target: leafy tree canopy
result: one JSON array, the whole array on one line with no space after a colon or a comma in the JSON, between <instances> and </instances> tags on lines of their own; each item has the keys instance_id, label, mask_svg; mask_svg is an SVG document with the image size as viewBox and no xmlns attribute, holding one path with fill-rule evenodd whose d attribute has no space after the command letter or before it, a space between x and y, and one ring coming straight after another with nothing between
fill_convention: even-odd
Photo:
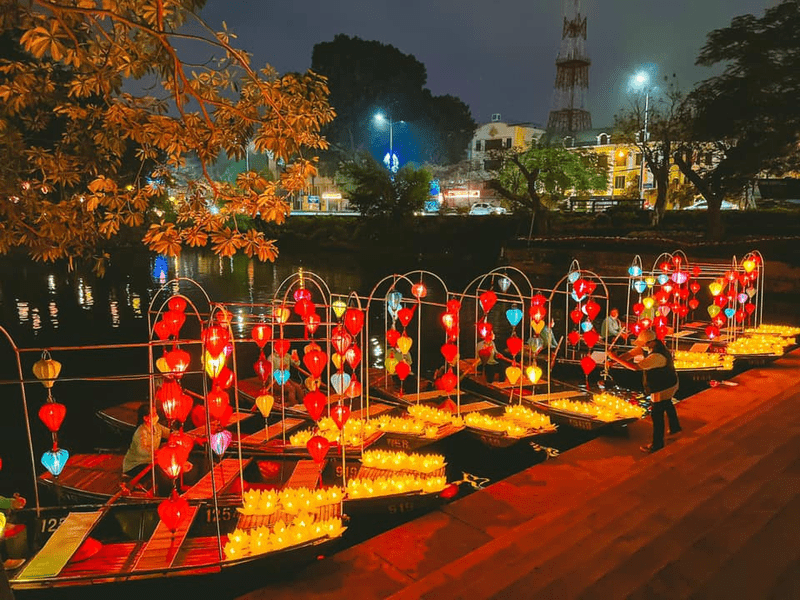
<instances>
[{"instance_id":1,"label":"leafy tree canopy","mask_svg":"<svg viewBox=\"0 0 800 600\"><path fill-rule=\"evenodd\" d=\"M410 164L406 164L394 175L380 164L370 154L364 153L356 160L343 163L337 173L337 183L345 189L350 203L365 217L371 219L383 219L398 222L406 219L422 209L429 195L432 174L425 168L416 168Z\"/></svg>"},{"instance_id":2,"label":"leafy tree canopy","mask_svg":"<svg viewBox=\"0 0 800 600\"><path fill-rule=\"evenodd\" d=\"M461 159L476 127L468 107L459 99L449 95L435 96L426 88L427 76L425 66L414 57L403 53L393 46L340 34L332 41L315 44L312 57L312 70L326 77L330 88L330 101L337 111L337 119L325 127L324 132L332 148L321 157L334 169L343 160L352 160L358 153L370 148L370 133L375 131L374 115L380 111L395 121L406 121L394 127L395 149L402 142L401 161L413 160L417 162L454 163ZM387 133L382 130L379 137L382 151L386 149Z\"/></svg>"},{"instance_id":3,"label":"leafy tree canopy","mask_svg":"<svg viewBox=\"0 0 800 600\"><path fill-rule=\"evenodd\" d=\"M247 54L233 45L234 35L225 29L215 32L196 16L204 0L0 0L0 131L0 254L22 247L35 259L48 261L93 256L99 273L104 269L104 245L122 229L149 225L143 241L154 251L174 256L185 246L210 246L217 254L229 256L241 251L265 261L276 258L274 242L255 230L241 231L236 218L240 215L282 223L289 211L285 196L305 186L307 178L315 172L314 152L328 147L319 129L333 119L324 79L313 73L280 75L268 66L253 67ZM241 174L234 183L214 180L210 171L220 153L236 159L243 159L248 140L258 152L269 153L287 165L275 182L254 171ZM173 178L189 156L197 158L203 177L200 181L177 182ZM200 44L216 56L201 64L186 64L180 49ZM152 211L167 199L168 191L179 190L170 211ZM149 86L155 93L134 93L129 90ZM173 222L162 221L157 214L176 214ZM125 85L138 80L146 85Z\"/></svg>"}]
</instances>

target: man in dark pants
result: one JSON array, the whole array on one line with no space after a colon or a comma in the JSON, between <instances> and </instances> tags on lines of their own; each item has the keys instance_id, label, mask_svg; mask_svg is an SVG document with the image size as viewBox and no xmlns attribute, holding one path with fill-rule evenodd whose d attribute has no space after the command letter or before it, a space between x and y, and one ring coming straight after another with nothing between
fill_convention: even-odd
<instances>
[{"instance_id":1,"label":"man in dark pants","mask_svg":"<svg viewBox=\"0 0 800 600\"><path fill-rule=\"evenodd\" d=\"M679 433L681 428L672 399L678 388L678 378L671 353L652 330L643 330L634 341L635 348L619 357L609 353L609 357L630 369L643 371L644 392L649 395L652 404L651 411L653 426L653 442L640 448L644 452L652 453L664 447L664 413L668 417L671 435ZM635 356L645 353L646 349L646 356L637 363L630 362Z\"/></svg>"}]
</instances>

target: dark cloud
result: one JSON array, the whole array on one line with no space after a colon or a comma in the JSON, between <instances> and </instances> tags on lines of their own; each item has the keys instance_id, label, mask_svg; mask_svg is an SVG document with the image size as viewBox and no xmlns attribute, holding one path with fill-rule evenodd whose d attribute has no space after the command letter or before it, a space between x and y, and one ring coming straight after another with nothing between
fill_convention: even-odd
<instances>
[{"instance_id":1,"label":"dark cloud","mask_svg":"<svg viewBox=\"0 0 800 600\"><path fill-rule=\"evenodd\" d=\"M255 0L208 0L202 16L216 29L225 21L238 36L238 44L253 55L256 66L268 62L280 72L309 69L313 45L343 33L394 45L403 52L412 54L427 66L429 88L436 94L453 94L468 103L477 122L487 121L492 113L499 112L507 119L545 123L550 109L557 54L561 38L562 3L552 0L412 0L389 2L382 0L305 0L301 2L267 2ZM760 14L776 0L675 0L668 2L633 0L582 0L582 11L588 16L588 51L591 61L589 103L595 127L613 123L613 116L626 102L627 79L642 65L648 65L658 76L676 74L681 85L686 88L713 73L693 65L709 31L728 25L733 17L747 13Z\"/></svg>"}]
</instances>

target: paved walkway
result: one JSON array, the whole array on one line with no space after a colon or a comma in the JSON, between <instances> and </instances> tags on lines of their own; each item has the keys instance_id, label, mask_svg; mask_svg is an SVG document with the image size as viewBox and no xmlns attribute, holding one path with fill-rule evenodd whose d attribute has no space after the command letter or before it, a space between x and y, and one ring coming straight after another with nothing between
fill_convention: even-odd
<instances>
[{"instance_id":1,"label":"paved walkway","mask_svg":"<svg viewBox=\"0 0 800 600\"><path fill-rule=\"evenodd\" d=\"M650 421L632 424L628 436L604 436L583 445L299 571L294 578L247 594L246 599L461 599L564 599L800 598L800 350L766 368L748 371L734 379L740 386L707 389L677 406L684 432L656 454L644 455L637 449L650 435Z\"/></svg>"}]
</instances>

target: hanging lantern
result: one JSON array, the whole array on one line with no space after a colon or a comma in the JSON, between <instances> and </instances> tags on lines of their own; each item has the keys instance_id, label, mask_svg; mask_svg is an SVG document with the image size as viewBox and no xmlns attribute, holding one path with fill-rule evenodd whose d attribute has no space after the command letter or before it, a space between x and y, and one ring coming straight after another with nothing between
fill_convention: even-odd
<instances>
[{"instance_id":1,"label":"hanging lantern","mask_svg":"<svg viewBox=\"0 0 800 600\"><path fill-rule=\"evenodd\" d=\"M330 442L324 437L315 434L307 443L307 449L313 460L317 463L321 463L324 459L330 447Z\"/></svg>"},{"instance_id":2,"label":"hanging lantern","mask_svg":"<svg viewBox=\"0 0 800 600\"><path fill-rule=\"evenodd\" d=\"M709 289L714 297L719 296L723 289L723 284L718 281L715 281L709 284Z\"/></svg>"},{"instance_id":3,"label":"hanging lantern","mask_svg":"<svg viewBox=\"0 0 800 600\"><path fill-rule=\"evenodd\" d=\"M321 322L321 317L315 312L313 312L303 317L303 320L308 334L313 336L319 326Z\"/></svg>"},{"instance_id":4,"label":"hanging lantern","mask_svg":"<svg viewBox=\"0 0 800 600\"><path fill-rule=\"evenodd\" d=\"M454 333L457 327L458 320L456 315L450 312L446 312L442 314L440 319L443 326L448 335Z\"/></svg>"},{"instance_id":5,"label":"hanging lantern","mask_svg":"<svg viewBox=\"0 0 800 600\"><path fill-rule=\"evenodd\" d=\"M262 353L254 364L253 367L256 374L260 380L264 383L268 381L271 376L272 368L272 364Z\"/></svg>"},{"instance_id":6,"label":"hanging lantern","mask_svg":"<svg viewBox=\"0 0 800 600\"><path fill-rule=\"evenodd\" d=\"M515 335L513 335L507 339L506 344L507 348L509 352L512 356L516 356L521 351L523 343L521 338Z\"/></svg>"},{"instance_id":7,"label":"hanging lantern","mask_svg":"<svg viewBox=\"0 0 800 600\"><path fill-rule=\"evenodd\" d=\"M257 395L255 403L258 409L264 418L268 417L274 404L274 397L269 394L262 394L258 396Z\"/></svg>"},{"instance_id":8,"label":"hanging lantern","mask_svg":"<svg viewBox=\"0 0 800 600\"><path fill-rule=\"evenodd\" d=\"M235 375L232 370L227 367L223 365L214 379L213 377L213 385L222 389L226 389L230 388L233 384L235 380Z\"/></svg>"},{"instance_id":9,"label":"hanging lantern","mask_svg":"<svg viewBox=\"0 0 800 600\"><path fill-rule=\"evenodd\" d=\"M171 443L175 444L183 448L183 449L188 455L191 451L194 446L194 439L190 434L184 433L182 430L178 432L172 432L169 437L168 444Z\"/></svg>"},{"instance_id":10,"label":"hanging lantern","mask_svg":"<svg viewBox=\"0 0 800 600\"><path fill-rule=\"evenodd\" d=\"M341 326L337 326L331 333L331 343L339 354L344 355L345 353L352 343L352 336L345 331Z\"/></svg>"},{"instance_id":11,"label":"hanging lantern","mask_svg":"<svg viewBox=\"0 0 800 600\"><path fill-rule=\"evenodd\" d=\"M342 365L344 361L344 356L340 354L335 352L332 356L331 359L333 363L337 370L341 369Z\"/></svg>"},{"instance_id":12,"label":"hanging lantern","mask_svg":"<svg viewBox=\"0 0 800 600\"><path fill-rule=\"evenodd\" d=\"M540 379L543 373L541 368L537 365L531 365L526 368L526 375L531 383L535 385Z\"/></svg>"},{"instance_id":13,"label":"hanging lantern","mask_svg":"<svg viewBox=\"0 0 800 600\"><path fill-rule=\"evenodd\" d=\"M449 299L446 304L446 308L447 312L451 313L457 316L461 308L461 304L459 300L455 299Z\"/></svg>"},{"instance_id":14,"label":"hanging lantern","mask_svg":"<svg viewBox=\"0 0 800 600\"><path fill-rule=\"evenodd\" d=\"M427 288L422 282L412 285L411 290L412 295L418 299L424 298L427 294Z\"/></svg>"},{"instance_id":15,"label":"hanging lantern","mask_svg":"<svg viewBox=\"0 0 800 600\"><path fill-rule=\"evenodd\" d=\"M161 469L172 479L176 479L182 471L184 465L188 459L189 453L185 447L174 441L169 442L156 451L156 462Z\"/></svg>"},{"instance_id":16,"label":"hanging lantern","mask_svg":"<svg viewBox=\"0 0 800 600\"><path fill-rule=\"evenodd\" d=\"M521 321L524 316L522 310L516 307L512 307L506 311L506 316L507 320L512 327L516 327Z\"/></svg>"},{"instance_id":17,"label":"hanging lantern","mask_svg":"<svg viewBox=\"0 0 800 600\"><path fill-rule=\"evenodd\" d=\"M223 430L216 433L211 436L211 447L214 453L218 456L222 456L227 450L232 440L232 433L228 430Z\"/></svg>"},{"instance_id":18,"label":"hanging lantern","mask_svg":"<svg viewBox=\"0 0 800 600\"><path fill-rule=\"evenodd\" d=\"M228 329L218 325L212 325L204 330L202 337L205 349L213 356L218 356L222 354L230 339L230 337Z\"/></svg>"},{"instance_id":19,"label":"hanging lantern","mask_svg":"<svg viewBox=\"0 0 800 600\"><path fill-rule=\"evenodd\" d=\"M69 459L69 452L63 448L61 449L55 448L52 450L44 452L41 458L41 463L54 477L58 477Z\"/></svg>"},{"instance_id":20,"label":"hanging lantern","mask_svg":"<svg viewBox=\"0 0 800 600\"><path fill-rule=\"evenodd\" d=\"M575 330L570 332L567 336L568 342L572 345L574 346L578 344L581 338L581 335L579 331Z\"/></svg>"},{"instance_id":21,"label":"hanging lantern","mask_svg":"<svg viewBox=\"0 0 800 600\"><path fill-rule=\"evenodd\" d=\"M588 377L589 374L596 368L597 364L591 356L586 356L581 359L580 364L584 374Z\"/></svg>"},{"instance_id":22,"label":"hanging lantern","mask_svg":"<svg viewBox=\"0 0 800 600\"><path fill-rule=\"evenodd\" d=\"M294 301L298 302L302 300L311 300L311 293L306 287L301 287L294 291L293 295Z\"/></svg>"},{"instance_id":23,"label":"hanging lantern","mask_svg":"<svg viewBox=\"0 0 800 600\"><path fill-rule=\"evenodd\" d=\"M269 324L261 323L254 325L254 326L251 332L251 339L256 343L259 348L263 350L264 346L272 337L272 328Z\"/></svg>"},{"instance_id":24,"label":"hanging lantern","mask_svg":"<svg viewBox=\"0 0 800 600\"><path fill-rule=\"evenodd\" d=\"M187 304L186 300L180 296L175 296L170 298L168 302L168 308L170 311L174 311L183 313L185 311Z\"/></svg>"},{"instance_id":25,"label":"hanging lantern","mask_svg":"<svg viewBox=\"0 0 800 600\"><path fill-rule=\"evenodd\" d=\"M209 377L213 380L218 376L225 364L226 358L223 352L216 356L212 356L210 352L205 351L204 356L205 370Z\"/></svg>"},{"instance_id":26,"label":"hanging lantern","mask_svg":"<svg viewBox=\"0 0 800 600\"><path fill-rule=\"evenodd\" d=\"M273 349L275 354L282 359L289 352L291 348L291 341L282 338L274 340L273 345Z\"/></svg>"},{"instance_id":27,"label":"hanging lantern","mask_svg":"<svg viewBox=\"0 0 800 600\"><path fill-rule=\"evenodd\" d=\"M338 404L331 409L331 417L334 422L339 430L343 430L346 423L349 419L351 412L349 407L342 404Z\"/></svg>"},{"instance_id":28,"label":"hanging lantern","mask_svg":"<svg viewBox=\"0 0 800 600\"><path fill-rule=\"evenodd\" d=\"M182 377L184 372L188 369L190 362L190 357L189 353L181 349L175 349L165 353L164 357L163 357L167 364L169 372L179 379Z\"/></svg>"},{"instance_id":29,"label":"hanging lantern","mask_svg":"<svg viewBox=\"0 0 800 600\"><path fill-rule=\"evenodd\" d=\"M345 312L344 319L344 325L349 333L354 336L360 332L363 326L364 318L364 314L361 310L354 308L350 308Z\"/></svg>"},{"instance_id":30,"label":"hanging lantern","mask_svg":"<svg viewBox=\"0 0 800 600\"><path fill-rule=\"evenodd\" d=\"M402 308L397 311L397 316L403 326L407 327L413 317L414 311L414 307L410 308Z\"/></svg>"},{"instance_id":31,"label":"hanging lantern","mask_svg":"<svg viewBox=\"0 0 800 600\"><path fill-rule=\"evenodd\" d=\"M162 409L169 420L171 420L175 418L169 415L174 411L179 398L183 394L183 390L178 382L168 378L156 392L156 398L162 405Z\"/></svg>"},{"instance_id":32,"label":"hanging lantern","mask_svg":"<svg viewBox=\"0 0 800 600\"><path fill-rule=\"evenodd\" d=\"M178 495L177 491L173 489L171 496L160 503L157 510L159 517L170 532L175 533L178 529L182 521L186 518L189 513L190 509L188 502L183 498Z\"/></svg>"},{"instance_id":33,"label":"hanging lantern","mask_svg":"<svg viewBox=\"0 0 800 600\"><path fill-rule=\"evenodd\" d=\"M491 309L497 302L497 296L492 290L488 290L480 294L479 298L479 302L484 312L484 313L488 313Z\"/></svg>"},{"instance_id":34,"label":"hanging lantern","mask_svg":"<svg viewBox=\"0 0 800 600\"><path fill-rule=\"evenodd\" d=\"M705 332L707 336L711 341L720 335L720 330L718 326L712 324L705 328Z\"/></svg>"},{"instance_id":35,"label":"hanging lantern","mask_svg":"<svg viewBox=\"0 0 800 600\"><path fill-rule=\"evenodd\" d=\"M180 330L185 322L186 318L185 314L182 312L170 310L163 314L162 320L166 323L167 330L172 337L179 338Z\"/></svg>"},{"instance_id":36,"label":"hanging lantern","mask_svg":"<svg viewBox=\"0 0 800 600\"><path fill-rule=\"evenodd\" d=\"M439 378L439 386L444 392L448 394L452 392L452 390L456 388L458 381L457 377L450 369Z\"/></svg>"},{"instance_id":37,"label":"hanging lantern","mask_svg":"<svg viewBox=\"0 0 800 600\"><path fill-rule=\"evenodd\" d=\"M169 338L170 334L170 326L162 319L155 323L154 327L154 331L159 340L165 340Z\"/></svg>"},{"instance_id":38,"label":"hanging lantern","mask_svg":"<svg viewBox=\"0 0 800 600\"><path fill-rule=\"evenodd\" d=\"M511 280L507 277L503 276L498 279L498 286L501 290L503 293L507 292L511 284Z\"/></svg>"},{"instance_id":39,"label":"hanging lantern","mask_svg":"<svg viewBox=\"0 0 800 600\"><path fill-rule=\"evenodd\" d=\"M452 363L455 361L458 354L458 347L454 344L448 343L441 346L440 350L447 363Z\"/></svg>"},{"instance_id":40,"label":"hanging lantern","mask_svg":"<svg viewBox=\"0 0 800 600\"><path fill-rule=\"evenodd\" d=\"M518 367L513 365L506 368L505 372L508 380L511 385L515 385L519 379L521 375L521 369Z\"/></svg>"},{"instance_id":41,"label":"hanging lantern","mask_svg":"<svg viewBox=\"0 0 800 600\"><path fill-rule=\"evenodd\" d=\"M347 307L347 303L340 299L336 299L331 305L332 308L337 318L341 318Z\"/></svg>"},{"instance_id":42,"label":"hanging lantern","mask_svg":"<svg viewBox=\"0 0 800 600\"><path fill-rule=\"evenodd\" d=\"M590 299L586 303L584 306L587 315L592 321L596 318L600 311L601 307L595 301Z\"/></svg>"},{"instance_id":43,"label":"hanging lantern","mask_svg":"<svg viewBox=\"0 0 800 600\"><path fill-rule=\"evenodd\" d=\"M344 395L352 400L360 396L362 392L362 387L360 382L353 376L344 391Z\"/></svg>"},{"instance_id":44,"label":"hanging lantern","mask_svg":"<svg viewBox=\"0 0 800 600\"><path fill-rule=\"evenodd\" d=\"M313 421L317 421L321 418L326 404L326 398L324 394L317 390L313 390L304 396L303 403Z\"/></svg>"},{"instance_id":45,"label":"hanging lantern","mask_svg":"<svg viewBox=\"0 0 800 600\"><path fill-rule=\"evenodd\" d=\"M207 395L207 409L210 416L215 419L220 420L225 411L226 407L230 406L230 400L227 392L218 388L213 388Z\"/></svg>"},{"instance_id":46,"label":"hanging lantern","mask_svg":"<svg viewBox=\"0 0 800 600\"><path fill-rule=\"evenodd\" d=\"M747 259L743 261L742 266L745 272L749 274L749 273L753 272L756 267L756 262L751 259Z\"/></svg>"},{"instance_id":47,"label":"hanging lantern","mask_svg":"<svg viewBox=\"0 0 800 600\"><path fill-rule=\"evenodd\" d=\"M633 277L637 277L641 275L642 274L642 270L640 266L637 265L633 265L628 268L628 272L629 276Z\"/></svg>"},{"instance_id":48,"label":"hanging lantern","mask_svg":"<svg viewBox=\"0 0 800 600\"><path fill-rule=\"evenodd\" d=\"M481 338L485 340L490 339L493 333L493 325L486 320L478 321L477 330L478 334Z\"/></svg>"},{"instance_id":49,"label":"hanging lantern","mask_svg":"<svg viewBox=\"0 0 800 600\"><path fill-rule=\"evenodd\" d=\"M273 319L277 324L282 324L287 322L291 314L291 312L289 308L285 306L281 306L273 309L273 314L272 312Z\"/></svg>"},{"instance_id":50,"label":"hanging lantern","mask_svg":"<svg viewBox=\"0 0 800 600\"><path fill-rule=\"evenodd\" d=\"M223 309L219 309L216 313L215 318L218 325L226 329L229 327L232 319L232 315L230 311Z\"/></svg>"},{"instance_id":51,"label":"hanging lantern","mask_svg":"<svg viewBox=\"0 0 800 600\"><path fill-rule=\"evenodd\" d=\"M302 298L295 303L294 310L301 318L304 318L315 311L315 306L313 302L309 299Z\"/></svg>"},{"instance_id":52,"label":"hanging lantern","mask_svg":"<svg viewBox=\"0 0 800 600\"><path fill-rule=\"evenodd\" d=\"M361 361L362 355L360 348L356 345L352 345L345 353L344 357L351 369L355 370L358 365Z\"/></svg>"},{"instance_id":53,"label":"hanging lantern","mask_svg":"<svg viewBox=\"0 0 800 600\"><path fill-rule=\"evenodd\" d=\"M206 423L206 413L205 408L202 404L198 404L192 407L190 414L191 423L196 427L203 427Z\"/></svg>"},{"instance_id":54,"label":"hanging lantern","mask_svg":"<svg viewBox=\"0 0 800 600\"><path fill-rule=\"evenodd\" d=\"M400 353L404 355L408 353L411 348L413 344L413 340L408 336L404 333L399 337L397 341L396 346Z\"/></svg>"},{"instance_id":55,"label":"hanging lantern","mask_svg":"<svg viewBox=\"0 0 800 600\"><path fill-rule=\"evenodd\" d=\"M38 410L38 416L51 433L55 433L60 429L66 414L66 409L65 405L55 402L47 402Z\"/></svg>"},{"instance_id":56,"label":"hanging lantern","mask_svg":"<svg viewBox=\"0 0 800 600\"><path fill-rule=\"evenodd\" d=\"M327 353L321 350L313 350L304 354L303 358L303 362L305 366L314 378L319 378L327 363Z\"/></svg>"},{"instance_id":57,"label":"hanging lantern","mask_svg":"<svg viewBox=\"0 0 800 600\"><path fill-rule=\"evenodd\" d=\"M398 330L394 328L389 328L386 333L386 340L389 347L395 347L398 340L401 334Z\"/></svg>"},{"instance_id":58,"label":"hanging lantern","mask_svg":"<svg viewBox=\"0 0 800 600\"><path fill-rule=\"evenodd\" d=\"M693 298L688 301L688 308L692 310L695 310L699 305L699 301L695 298Z\"/></svg>"},{"instance_id":59,"label":"hanging lantern","mask_svg":"<svg viewBox=\"0 0 800 600\"><path fill-rule=\"evenodd\" d=\"M411 368L409 364L403 361L399 361L395 368L395 373L401 381L404 381L408 376L410 374Z\"/></svg>"},{"instance_id":60,"label":"hanging lantern","mask_svg":"<svg viewBox=\"0 0 800 600\"><path fill-rule=\"evenodd\" d=\"M542 321L546 316L546 308L542 306L536 305L532 305L529 312L531 318L534 322L538 323Z\"/></svg>"},{"instance_id":61,"label":"hanging lantern","mask_svg":"<svg viewBox=\"0 0 800 600\"><path fill-rule=\"evenodd\" d=\"M593 348L599 340L599 334L594 330L589 330L583 334L583 339L586 344L589 348Z\"/></svg>"},{"instance_id":62,"label":"hanging lantern","mask_svg":"<svg viewBox=\"0 0 800 600\"><path fill-rule=\"evenodd\" d=\"M45 351L42 355L41 359L33 364L32 370L37 379L41 381L43 386L48 389L52 388L56 378L59 376L61 368L61 363L51 358L49 352Z\"/></svg>"},{"instance_id":63,"label":"hanging lantern","mask_svg":"<svg viewBox=\"0 0 800 600\"><path fill-rule=\"evenodd\" d=\"M343 394L348 387L350 383L351 377L348 373L340 372L342 373L336 373L330 377L330 382L337 394Z\"/></svg>"}]
</instances>

